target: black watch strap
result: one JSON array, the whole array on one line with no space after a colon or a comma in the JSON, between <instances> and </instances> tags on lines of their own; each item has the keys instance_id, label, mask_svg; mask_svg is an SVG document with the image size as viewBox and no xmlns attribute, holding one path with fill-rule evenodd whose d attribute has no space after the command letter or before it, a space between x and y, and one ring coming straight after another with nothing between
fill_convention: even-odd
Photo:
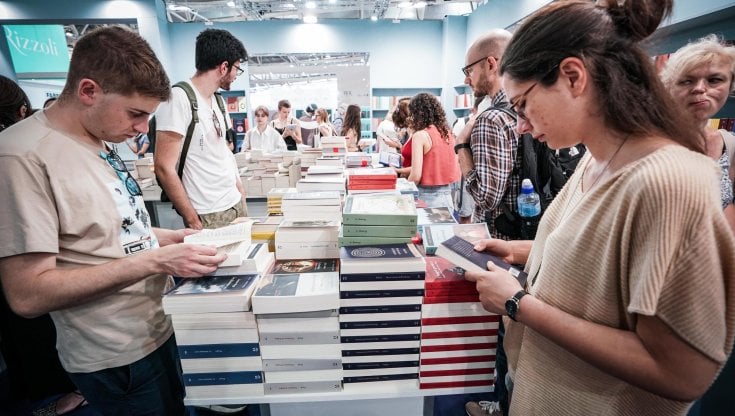
<instances>
[{"instance_id":1,"label":"black watch strap","mask_svg":"<svg viewBox=\"0 0 735 416\"><path fill-rule=\"evenodd\" d=\"M460 144L456 144L454 147L455 154L458 154L460 149L466 148L467 149L471 149L471 147L469 143L458 143Z\"/></svg>"},{"instance_id":2,"label":"black watch strap","mask_svg":"<svg viewBox=\"0 0 735 416\"><path fill-rule=\"evenodd\" d=\"M506 301L505 307L508 315L511 319L515 321L516 319L515 317L519 309L519 305L521 298L528 294L525 290L521 290L512 297Z\"/></svg>"}]
</instances>

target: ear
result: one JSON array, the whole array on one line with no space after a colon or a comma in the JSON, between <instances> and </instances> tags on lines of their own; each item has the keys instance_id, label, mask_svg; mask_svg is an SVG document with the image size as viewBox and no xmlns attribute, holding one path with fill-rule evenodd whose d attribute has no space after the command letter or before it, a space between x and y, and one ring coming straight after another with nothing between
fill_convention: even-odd
<instances>
[{"instance_id":1,"label":"ear","mask_svg":"<svg viewBox=\"0 0 735 416\"><path fill-rule=\"evenodd\" d=\"M561 61L559 65L559 77L564 81L562 85L569 89L573 97L576 97L582 94L586 89L589 80L589 74L582 60L576 57L568 57Z\"/></svg>"},{"instance_id":2,"label":"ear","mask_svg":"<svg viewBox=\"0 0 735 416\"><path fill-rule=\"evenodd\" d=\"M102 91L99 85L94 80L87 78L83 78L78 85L77 93L78 97L83 104L88 105L92 105Z\"/></svg>"},{"instance_id":3,"label":"ear","mask_svg":"<svg viewBox=\"0 0 735 416\"><path fill-rule=\"evenodd\" d=\"M499 61L495 58L493 56L489 56L486 58L488 65L488 71L492 73L493 72L497 72L499 65Z\"/></svg>"}]
</instances>

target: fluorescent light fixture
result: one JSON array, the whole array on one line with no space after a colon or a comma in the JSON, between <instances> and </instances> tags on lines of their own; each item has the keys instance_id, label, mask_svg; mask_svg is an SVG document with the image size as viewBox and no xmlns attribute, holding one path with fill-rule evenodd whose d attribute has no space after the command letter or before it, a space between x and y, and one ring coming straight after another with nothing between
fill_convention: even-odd
<instances>
[{"instance_id":1,"label":"fluorescent light fixture","mask_svg":"<svg viewBox=\"0 0 735 416\"><path fill-rule=\"evenodd\" d=\"M189 13L192 9L190 7L183 5L173 4L169 4L167 7L168 10L173 11L189 11Z\"/></svg>"},{"instance_id":2,"label":"fluorescent light fixture","mask_svg":"<svg viewBox=\"0 0 735 416\"><path fill-rule=\"evenodd\" d=\"M336 0L329 0L329 4L335 4L336 2Z\"/></svg>"},{"instance_id":3,"label":"fluorescent light fixture","mask_svg":"<svg viewBox=\"0 0 735 416\"><path fill-rule=\"evenodd\" d=\"M408 8L412 7L412 3L408 1L404 1L398 4L399 9L400 8Z\"/></svg>"},{"instance_id":4,"label":"fluorescent light fixture","mask_svg":"<svg viewBox=\"0 0 735 416\"><path fill-rule=\"evenodd\" d=\"M309 24L317 23L317 17L314 15L305 15L303 18L304 23L311 23Z\"/></svg>"},{"instance_id":5,"label":"fluorescent light fixture","mask_svg":"<svg viewBox=\"0 0 735 416\"><path fill-rule=\"evenodd\" d=\"M427 3L424 1L419 1L412 6L415 8L422 8L426 7Z\"/></svg>"},{"instance_id":6,"label":"fluorescent light fixture","mask_svg":"<svg viewBox=\"0 0 735 416\"><path fill-rule=\"evenodd\" d=\"M377 21L378 19L379 18L375 15L372 15L371 17L371 21Z\"/></svg>"},{"instance_id":7,"label":"fluorescent light fixture","mask_svg":"<svg viewBox=\"0 0 735 416\"><path fill-rule=\"evenodd\" d=\"M236 7L235 2L231 0L227 2L227 6L231 8L235 8Z\"/></svg>"},{"instance_id":8,"label":"fluorescent light fixture","mask_svg":"<svg viewBox=\"0 0 735 416\"><path fill-rule=\"evenodd\" d=\"M308 9L315 9L316 7L316 3L313 1L307 1L305 4L305 8Z\"/></svg>"}]
</instances>

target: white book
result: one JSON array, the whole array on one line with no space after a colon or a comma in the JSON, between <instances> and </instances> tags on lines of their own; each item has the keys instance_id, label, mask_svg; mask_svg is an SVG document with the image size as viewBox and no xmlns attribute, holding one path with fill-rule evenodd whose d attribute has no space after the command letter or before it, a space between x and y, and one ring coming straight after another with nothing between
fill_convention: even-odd
<instances>
[{"instance_id":1,"label":"white book","mask_svg":"<svg viewBox=\"0 0 735 416\"><path fill-rule=\"evenodd\" d=\"M202 386L185 386L186 398L192 400L218 400L231 398L236 399L245 396L257 396L264 395L264 390L262 382L255 384L229 384Z\"/></svg>"},{"instance_id":2,"label":"white book","mask_svg":"<svg viewBox=\"0 0 735 416\"><path fill-rule=\"evenodd\" d=\"M243 242L250 244L251 228L253 221L245 221L214 229L204 229L199 232L184 237L184 243L212 245L216 247L221 247Z\"/></svg>"},{"instance_id":3,"label":"white book","mask_svg":"<svg viewBox=\"0 0 735 416\"><path fill-rule=\"evenodd\" d=\"M496 314L486 311L480 302L459 302L455 303L445 303L423 304L422 307L422 317L442 317L465 316L476 316L494 315Z\"/></svg>"},{"instance_id":4,"label":"white book","mask_svg":"<svg viewBox=\"0 0 735 416\"><path fill-rule=\"evenodd\" d=\"M342 350L347 352L344 356L351 356L360 355L357 351L374 350L396 349L411 348L420 348L420 341L393 341L391 342L372 342L356 343L342 344ZM355 351L355 353L348 352L350 351Z\"/></svg>"},{"instance_id":5,"label":"white book","mask_svg":"<svg viewBox=\"0 0 735 416\"><path fill-rule=\"evenodd\" d=\"M492 336L485 336L463 337L441 338L422 338L420 342L422 346L454 345L463 344L490 343L497 342L497 334Z\"/></svg>"},{"instance_id":6,"label":"white book","mask_svg":"<svg viewBox=\"0 0 735 416\"><path fill-rule=\"evenodd\" d=\"M256 324L255 315L251 312L239 311L241 312L232 312L194 313L180 313L172 314L171 317L175 332L181 330L206 328L210 329L257 328Z\"/></svg>"},{"instance_id":7,"label":"white book","mask_svg":"<svg viewBox=\"0 0 735 416\"><path fill-rule=\"evenodd\" d=\"M339 344L341 340L339 330L333 330L331 331L309 332L280 332L276 333L270 332L264 332L260 333L260 345L300 345L305 344L309 345L318 344Z\"/></svg>"},{"instance_id":8,"label":"white book","mask_svg":"<svg viewBox=\"0 0 735 416\"><path fill-rule=\"evenodd\" d=\"M495 361L491 361L487 362L463 362L443 364L438 364L430 365L420 364L420 372L429 371L449 371L453 370L476 369L486 369L488 373L492 373L495 367Z\"/></svg>"},{"instance_id":9,"label":"white book","mask_svg":"<svg viewBox=\"0 0 735 416\"><path fill-rule=\"evenodd\" d=\"M231 329L175 329L176 341L178 345L222 344L243 343L259 343L259 337L257 329L245 329L241 328Z\"/></svg>"},{"instance_id":10,"label":"white book","mask_svg":"<svg viewBox=\"0 0 735 416\"><path fill-rule=\"evenodd\" d=\"M333 259L339 257L339 249L332 246L338 243L329 242L330 247L308 248L296 248L289 246L282 245L276 248L276 260L285 260L314 259Z\"/></svg>"},{"instance_id":11,"label":"white book","mask_svg":"<svg viewBox=\"0 0 735 416\"><path fill-rule=\"evenodd\" d=\"M343 370L344 377L361 377L365 376L388 375L405 374L414 373L418 373L418 366L413 366L409 367L404 367L382 368L367 369L355 370Z\"/></svg>"},{"instance_id":12,"label":"white book","mask_svg":"<svg viewBox=\"0 0 735 416\"><path fill-rule=\"evenodd\" d=\"M165 313L170 314L204 312L227 312L250 311L251 296L261 275L254 274L246 275L224 276L210 276L193 279L185 279L164 295L162 301L162 305Z\"/></svg>"},{"instance_id":13,"label":"white book","mask_svg":"<svg viewBox=\"0 0 735 416\"><path fill-rule=\"evenodd\" d=\"M342 349L341 344L306 344L302 345L261 345L260 350L261 356L263 360L270 359L291 359L297 357L301 357L315 359L341 359L342 355Z\"/></svg>"},{"instance_id":14,"label":"white book","mask_svg":"<svg viewBox=\"0 0 735 416\"><path fill-rule=\"evenodd\" d=\"M342 380L340 379L329 381L298 381L279 383L264 383L265 395L290 394L319 393L325 393L338 392L342 390Z\"/></svg>"},{"instance_id":15,"label":"white book","mask_svg":"<svg viewBox=\"0 0 735 416\"><path fill-rule=\"evenodd\" d=\"M330 220L315 220L286 220L282 222L276 232L275 238L276 244L280 243L293 242L299 243L325 241L337 241L340 226L339 221Z\"/></svg>"},{"instance_id":16,"label":"white book","mask_svg":"<svg viewBox=\"0 0 735 416\"><path fill-rule=\"evenodd\" d=\"M492 355L496 355L496 349L494 348L470 349L463 349L459 350L455 349L450 350L428 351L421 351L421 360L440 359L466 357L472 357Z\"/></svg>"},{"instance_id":17,"label":"white book","mask_svg":"<svg viewBox=\"0 0 735 416\"><path fill-rule=\"evenodd\" d=\"M410 361L415 361L419 360L419 354L395 354L391 355L377 355L355 356L348 356L342 357L342 363L348 364L351 363L359 363L382 362Z\"/></svg>"},{"instance_id":18,"label":"white book","mask_svg":"<svg viewBox=\"0 0 735 416\"><path fill-rule=\"evenodd\" d=\"M332 272L325 273L271 274L262 277L252 297L254 314L301 312L316 311L339 308L339 274Z\"/></svg>"},{"instance_id":19,"label":"white book","mask_svg":"<svg viewBox=\"0 0 735 416\"><path fill-rule=\"evenodd\" d=\"M339 318L339 322L360 322L379 321L383 322L401 320L421 320L421 311L415 311L413 312L404 312L382 313L351 314L340 314Z\"/></svg>"},{"instance_id":20,"label":"white book","mask_svg":"<svg viewBox=\"0 0 735 416\"><path fill-rule=\"evenodd\" d=\"M424 289L424 280L403 280L399 281L352 281L348 282L342 281L340 284L340 290L344 291L367 290L391 290L414 289Z\"/></svg>"},{"instance_id":21,"label":"white book","mask_svg":"<svg viewBox=\"0 0 735 416\"><path fill-rule=\"evenodd\" d=\"M281 371L288 372L295 371L314 370L337 369L341 369L343 360L341 359L322 359L300 358L294 358L290 359L267 359L263 360L263 370L269 372L276 372Z\"/></svg>"},{"instance_id":22,"label":"white book","mask_svg":"<svg viewBox=\"0 0 735 416\"><path fill-rule=\"evenodd\" d=\"M422 333L442 332L459 331L479 330L490 329L498 329L498 322L483 322L481 323L450 324L442 325L422 325Z\"/></svg>"},{"instance_id":23,"label":"white book","mask_svg":"<svg viewBox=\"0 0 735 416\"><path fill-rule=\"evenodd\" d=\"M395 305L418 305L423 301L423 297L419 296L409 296L407 297L391 297L369 298L360 298L340 299L340 306L343 307L368 306ZM444 316L443 314L438 316Z\"/></svg>"},{"instance_id":24,"label":"white book","mask_svg":"<svg viewBox=\"0 0 735 416\"><path fill-rule=\"evenodd\" d=\"M382 394L387 391L395 391L418 390L418 382L417 378L411 378L409 379L386 380L367 382L345 382L343 385L343 391L346 394L368 394L372 391Z\"/></svg>"},{"instance_id":25,"label":"white book","mask_svg":"<svg viewBox=\"0 0 735 416\"><path fill-rule=\"evenodd\" d=\"M262 361L260 356L240 356L238 357L197 358L193 359L180 359L183 373L189 373L223 372L240 371L262 371Z\"/></svg>"},{"instance_id":26,"label":"white book","mask_svg":"<svg viewBox=\"0 0 735 416\"><path fill-rule=\"evenodd\" d=\"M264 372L264 379L266 383L284 383L296 381L328 381L341 380L343 372L342 368L334 368L336 369L315 370L293 371L288 371Z\"/></svg>"},{"instance_id":27,"label":"white book","mask_svg":"<svg viewBox=\"0 0 735 416\"><path fill-rule=\"evenodd\" d=\"M335 316L331 317L297 318L262 318L263 315L259 315L257 319L258 330L263 333L272 332L270 333L287 332L314 332L339 331L339 318Z\"/></svg>"},{"instance_id":28,"label":"white book","mask_svg":"<svg viewBox=\"0 0 735 416\"><path fill-rule=\"evenodd\" d=\"M261 273L268 269L271 264L275 259L273 253L268 252L268 245L263 243L247 244L244 242L218 248L218 254L227 254L227 259L218 265L218 269L209 275L216 276L221 276L251 273Z\"/></svg>"},{"instance_id":29,"label":"white book","mask_svg":"<svg viewBox=\"0 0 735 416\"><path fill-rule=\"evenodd\" d=\"M342 174L345 170L343 166L333 165L316 165L308 167L307 174L311 175L328 174Z\"/></svg>"}]
</instances>

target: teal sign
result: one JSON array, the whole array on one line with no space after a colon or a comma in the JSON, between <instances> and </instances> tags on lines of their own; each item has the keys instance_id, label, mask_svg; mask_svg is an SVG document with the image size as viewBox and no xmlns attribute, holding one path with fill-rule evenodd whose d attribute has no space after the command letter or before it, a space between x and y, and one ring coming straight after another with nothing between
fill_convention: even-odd
<instances>
[{"instance_id":1,"label":"teal sign","mask_svg":"<svg viewBox=\"0 0 735 416\"><path fill-rule=\"evenodd\" d=\"M68 69L70 59L63 25L4 25L3 28L6 40L16 74L19 78L52 78L65 77Z\"/></svg>"}]
</instances>

